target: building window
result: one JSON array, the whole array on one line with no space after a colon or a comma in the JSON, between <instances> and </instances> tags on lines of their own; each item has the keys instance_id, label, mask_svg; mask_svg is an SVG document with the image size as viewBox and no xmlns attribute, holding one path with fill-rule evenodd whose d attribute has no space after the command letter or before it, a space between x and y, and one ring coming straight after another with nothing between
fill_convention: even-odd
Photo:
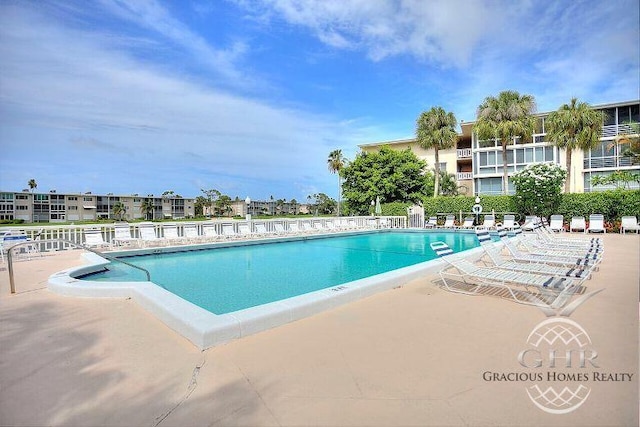
<instances>
[{"instance_id":1,"label":"building window","mask_svg":"<svg viewBox=\"0 0 640 427\"><path fill-rule=\"evenodd\" d=\"M83 201L88 202L89 202L93 201L93 197L83 197Z\"/></svg>"},{"instance_id":2,"label":"building window","mask_svg":"<svg viewBox=\"0 0 640 427\"><path fill-rule=\"evenodd\" d=\"M69 201L77 201L78 199L78 197L76 196L68 196L67 199Z\"/></svg>"},{"instance_id":3,"label":"building window","mask_svg":"<svg viewBox=\"0 0 640 427\"><path fill-rule=\"evenodd\" d=\"M19 195L16 195L16 199L19 200L28 200L28 195L21 194L17 194Z\"/></svg>"}]
</instances>

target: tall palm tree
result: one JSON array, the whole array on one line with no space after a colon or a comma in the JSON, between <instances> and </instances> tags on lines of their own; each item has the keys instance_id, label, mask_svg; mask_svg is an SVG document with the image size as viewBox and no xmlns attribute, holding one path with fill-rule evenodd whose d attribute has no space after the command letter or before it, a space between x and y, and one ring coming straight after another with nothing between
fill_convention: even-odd
<instances>
[{"instance_id":1,"label":"tall palm tree","mask_svg":"<svg viewBox=\"0 0 640 427\"><path fill-rule=\"evenodd\" d=\"M439 150L450 148L454 146L458 138L456 130L457 120L453 112L446 112L443 108L439 107L432 107L429 111L421 113L416 122L416 139L420 146L425 149L434 149L435 153L435 176L434 197L439 196L440 169L439 156Z\"/></svg>"},{"instance_id":2,"label":"tall palm tree","mask_svg":"<svg viewBox=\"0 0 640 427\"><path fill-rule=\"evenodd\" d=\"M28 181L28 185L32 193L37 187L37 183L35 179L31 179Z\"/></svg>"},{"instance_id":3,"label":"tall palm tree","mask_svg":"<svg viewBox=\"0 0 640 427\"><path fill-rule=\"evenodd\" d=\"M148 199L145 199L141 204L141 213L144 215L145 219L149 219L149 214L153 214L154 210L154 206L152 200Z\"/></svg>"},{"instance_id":4,"label":"tall palm tree","mask_svg":"<svg viewBox=\"0 0 640 427\"><path fill-rule=\"evenodd\" d=\"M346 160L343 155L342 150L338 149L330 152L329 156L327 160L328 168L331 173L336 173L338 178L338 195L337 216L340 216L341 192L341 183L340 172L346 164Z\"/></svg>"},{"instance_id":5,"label":"tall palm tree","mask_svg":"<svg viewBox=\"0 0 640 427\"><path fill-rule=\"evenodd\" d=\"M503 173L503 194L508 194L507 144L513 143L514 138L519 137L526 139L530 138L535 129L536 120L533 114L536 108L534 96L525 94L521 95L516 91L501 91L497 97L487 96L477 110L477 119L473 129L481 140L497 138L501 143L502 147Z\"/></svg>"},{"instance_id":6,"label":"tall palm tree","mask_svg":"<svg viewBox=\"0 0 640 427\"><path fill-rule=\"evenodd\" d=\"M126 212L126 207L122 202L118 201L113 205L112 210L114 216L120 220L122 220L123 217Z\"/></svg>"},{"instance_id":7,"label":"tall palm tree","mask_svg":"<svg viewBox=\"0 0 640 427\"><path fill-rule=\"evenodd\" d=\"M584 102L579 101L574 96L568 104L563 104L557 111L551 112L545 121L545 129L547 133L547 137L556 147L565 149L566 155L567 177L565 184L565 193L569 193L571 188L572 154L572 150L579 149L585 151L594 147L600 140L604 118L604 113L600 111L592 109L590 105Z\"/></svg>"}]
</instances>

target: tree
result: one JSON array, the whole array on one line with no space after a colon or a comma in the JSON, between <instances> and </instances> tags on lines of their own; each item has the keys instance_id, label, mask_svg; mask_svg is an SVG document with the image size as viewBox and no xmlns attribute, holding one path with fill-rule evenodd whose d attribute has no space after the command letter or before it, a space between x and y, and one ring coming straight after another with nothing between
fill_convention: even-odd
<instances>
[{"instance_id":1,"label":"tree","mask_svg":"<svg viewBox=\"0 0 640 427\"><path fill-rule=\"evenodd\" d=\"M207 207L209 211L209 217L211 217L211 211L213 207L213 205L215 201L221 194L221 192L217 190L213 189L206 190L202 189L201 188L201 192L203 192L205 196L206 200L206 201L203 205L203 210L204 212L204 207Z\"/></svg>"},{"instance_id":2,"label":"tree","mask_svg":"<svg viewBox=\"0 0 640 427\"><path fill-rule=\"evenodd\" d=\"M37 183L35 179L31 179L28 181L28 185L31 192L35 192L34 191L37 187Z\"/></svg>"},{"instance_id":3,"label":"tree","mask_svg":"<svg viewBox=\"0 0 640 427\"><path fill-rule=\"evenodd\" d=\"M112 207L112 212L114 216L115 217L121 221L123 217L126 212L126 207L122 202L118 201Z\"/></svg>"},{"instance_id":4,"label":"tree","mask_svg":"<svg viewBox=\"0 0 640 427\"><path fill-rule=\"evenodd\" d=\"M556 111L550 113L545 122L545 129L547 133L547 137L556 147L565 149L566 155L567 178L565 184L565 193L569 193L571 188L572 150L579 149L585 151L594 147L600 140L603 122L605 117L603 112L592 109L590 105L584 102L579 102L577 98L572 98L569 104L564 104Z\"/></svg>"},{"instance_id":5,"label":"tree","mask_svg":"<svg viewBox=\"0 0 640 427\"><path fill-rule=\"evenodd\" d=\"M316 213L321 214L329 214L333 213L336 209L336 201L323 193L313 194L312 198L316 200L313 203Z\"/></svg>"},{"instance_id":6,"label":"tree","mask_svg":"<svg viewBox=\"0 0 640 427\"><path fill-rule=\"evenodd\" d=\"M341 188L341 181L340 172L346 164L346 160L342 154L342 150L338 149L332 151L329 155L327 162L329 171L337 174L338 182L338 195L337 212L337 216L340 216Z\"/></svg>"},{"instance_id":7,"label":"tree","mask_svg":"<svg viewBox=\"0 0 640 427\"><path fill-rule=\"evenodd\" d=\"M154 205L152 200L150 199L145 199L141 204L141 212L145 218L146 220L147 218L148 221L150 213L152 216L154 212Z\"/></svg>"},{"instance_id":8,"label":"tree","mask_svg":"<svg viewBox=\"0 0 640 427\"><path fill-rule=\"evenodd\" d=\"M221 215L228 215L231 211L232 213L232 200L229 196L225 195L220 195L215 202L215 207L217 212Z\"/></svg>"},{"instance_id":9,"label":"tree","mask_svg":"<svg viewBox=\"0 0 640 427\"><path fill-rule=\"evenodd\" d=\"M563 182L567 176L567 172L557 165L546 163L538 163L530 165L516 174L512 178L515 186L516 192L514 200L518 211L527 215L549 216L555 212L561 201L561 191Z\"/></svg>"},{"instance_id":10,"label":"tree","mask_svg":"<svg viewBox=\"0 0 640 427\"><path fill-rule=\"evenodd\" d=\"M628 130L615 138L615 142L621 146L623 145L628 146L621 150L621 156L630 158L631 164L634 165L640 162L640 124L631 122L627 122Z\"/></svg>"},{"instance_id":11,"label":"tree","mask_svg":"<svg viewBox=\"0 0 640 427\"><path fill-rule=\"evenodd\" d=\"M515 137L520 137L528 140L534 132L536 120L532 115L535 111L535 98L530 95L521 95L516 91L502 91L497 97L487 96L477 110L477 120L474 126L474 130L480 140L497 138L502 144L503 176L503 194L508 194L508 178L507 145L512 144Z\"/></svg>"},{"instance_id":12,"label":"tree","mask_svg":"<svg viewBox=\"0 0 640 427\"><path fill-rule=\"evenodd\" d=\"M429 111L421 113L416 122L416 139L419 145L425 149L434 149L435 159L435 163L434 167L435 173L434 198L440 194L439 189L440 170L439 157L439 150L454 147L458 137L455 129L457 125L457 120L455 116L452 112L445 112L444 108L439 107L432 107Z\"/></svg>"},{"instance_id":13,"label":"tree","mask_svg":"<svg viewBox=\"0 0 640 427\"><path fill-rule=\"evenodd\" d=\"M426 162L420 159L409 149L401 151L393 150L385 145L377 152L370 153L364 152L358 154L355 159L342 169L341 174L343 178L343 192L346 207L351 212L357 214L367 214L372 202L379 196L381 201L386 203L395 202L410 202L414 203L420 200L425 193L427 182Z\"/></svg>"}]
</instances>

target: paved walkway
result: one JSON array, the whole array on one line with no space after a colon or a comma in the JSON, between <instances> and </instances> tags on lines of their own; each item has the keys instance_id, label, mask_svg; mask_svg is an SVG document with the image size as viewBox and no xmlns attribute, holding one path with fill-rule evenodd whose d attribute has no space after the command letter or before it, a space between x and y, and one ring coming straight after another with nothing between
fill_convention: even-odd
<instances>
[{"instance_id":1,"label":"paved walkway","mask_svg":"<svg viewBox=\"0 0 640 427\"><path fill-rule=\"evenodd\" d=\"M54 272L82 262L77 250L16 263L17 295L9 295L7 272L0 270L0 425L129 426L483 426L638 426L638 310L640 274L640 236L605 235L605 260L586 290L605 289L578 308L570 317L587 331L598 354L596 367L564 369L525 367L518 362L518 353L528 348L527 336L546 317L537 309L492 297L471 297L442 291L435 283L436 276L426 277L358 302L202 352L129 300L63 297L46 290L46 277ZM569 373L587 375L589 395L581 407L565 415L550 414L535 406L526 391L532 381L486 381L486 372L507 378L525 374ZM595 375L604 377L620 381L594 381ZM565 383L572 387L581 383L576 380Z\"/></svg>"}]
</instances>

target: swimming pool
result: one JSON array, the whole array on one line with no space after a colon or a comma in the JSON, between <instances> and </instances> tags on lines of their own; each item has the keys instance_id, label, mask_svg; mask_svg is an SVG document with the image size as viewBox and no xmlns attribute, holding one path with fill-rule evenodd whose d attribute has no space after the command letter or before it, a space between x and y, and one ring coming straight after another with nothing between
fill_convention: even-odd
<instances>
[{"instance_id":1,"label":"swimming pool","mask_svg":"<svg viewBox=\"0 0 640 427\"><path fill-rule=\"evenodd\" d=\"M318 235L261 241L233 242L201 246L122 252L117 257L151 271L151 283L138 271L119 263L110 263L92 254L87 254L93 263L89 266L60 272L50 278L49 287L53 290L67 295L132 297L169 326L203 348L276 326L398 286L440 265L429 245L433 241L444 241L456 250L465 250L479 246L475 234L456 232L429 232L414 230L381 230L377 231L332 235Z\"/></svg>"}]
</instances>

